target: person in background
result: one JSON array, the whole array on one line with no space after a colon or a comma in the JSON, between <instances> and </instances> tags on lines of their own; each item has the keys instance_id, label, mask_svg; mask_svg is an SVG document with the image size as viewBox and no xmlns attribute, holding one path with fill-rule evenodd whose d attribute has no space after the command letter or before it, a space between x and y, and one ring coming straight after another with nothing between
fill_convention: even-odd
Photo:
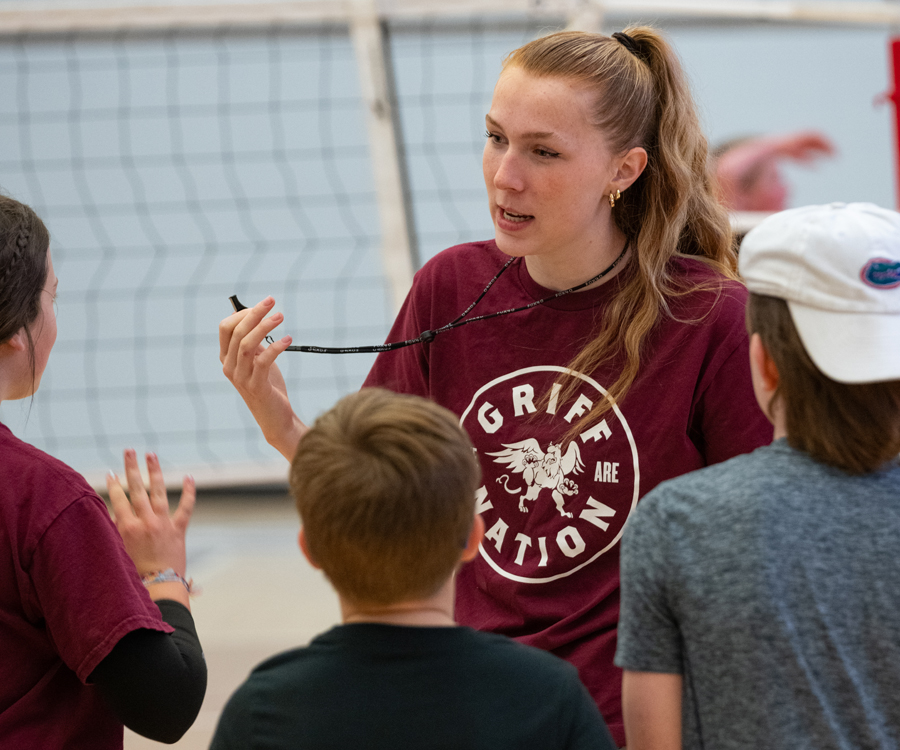
<instances>
[{"instance_id":1,"label":"person in background","mask_svg":"<svg viewBox=\"0 0 900 750\"><path fill-rule=\"evenodd\" d=\"M753 136L734 139L719 146L713 153L713 169L720 199L725 206L732 211L777 212L787 208L789 192L780 169L780 163L787 161L810 164L821 158L834 155L835 147L826 136L816 131L800 131L783 135Z\"/></svg>"},{"instance_id":2,"label":"person in background","mask_svg":"<svg viewBox=\"0 0 900 750\"><path fill-rule=\"evenodd\" d=\"M860 203L804 207L772 215L747 234L739 265L751 293L748 307L749 353L758 403L774 424L774 442L753 452L662 484L644 499L627 524L622 544L622 607L616 663L624 669L623 699L628 750L849 748L894 749L900 746L900 602L896 587L900 565L900 213Z\"/></svg>"},{"instance_id":3,"label":"person in background","mask_svg":"<svg viewBox=\"0 0 900 750\"><path fill-rule=\"evenodd\" d=\"M0 747L51 750L120 750L123 746L123 726L162 742L174 742L193 724L206 690L206 668L192 619L185 570L185 533L195 500L194 482L186 478L179 507L171 517L161 469L156 455L147 455L151 492L145 490L134 450L125 451L125 467L131 501L114 474L107 482L118 531L103 502L78 473L60 461L15 437L6 425L0 424L0 649L3 677L0 683ZM56 300L58 282L50 253L50 237L43 223L28 206L0 194L0 401L31 398L38 388L57 335Z\"/></svg>"}]
</instances>

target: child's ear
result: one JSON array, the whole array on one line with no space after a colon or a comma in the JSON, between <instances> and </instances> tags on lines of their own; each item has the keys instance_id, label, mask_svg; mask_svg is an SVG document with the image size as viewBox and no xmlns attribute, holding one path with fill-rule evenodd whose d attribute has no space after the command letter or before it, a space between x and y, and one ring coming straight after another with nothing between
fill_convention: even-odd
<instances>
[{"instance_id":1,"label":"child's ear","mask_svg":"<svg viewBox=\"0 0 900 750\"><path fill-rule=\"evenodd\" d=\"M775 391L778 386L780 378L776 365L762 341L759 333L753 333L750 340L750 354L751 366L760 383L767 392L771 393Z\"/></svg>"},{"instance_id":2,"label":"child's ear","mask_svg":"<svg viewBox=\"0 0 900 750\"><path fill-rule=\"evenodd\" d=\"M304 556L311 566L316 569L321 569L321 567L315 562L308 549L303 527L301 527L298 536L298 544Z\"/></svg>"},{"instance_id":3,"label":"child's ear","mask_svg":"<svg viewBox=\"0 0 900 750\"><path fill-rule=\"evenodd\" d=\"M484 536L485 530L484 520L480 514L475 514L473 524L466 545L461 558L462 562L470 562L478 553L478 549Z\"/></svg>"}]
</instances>

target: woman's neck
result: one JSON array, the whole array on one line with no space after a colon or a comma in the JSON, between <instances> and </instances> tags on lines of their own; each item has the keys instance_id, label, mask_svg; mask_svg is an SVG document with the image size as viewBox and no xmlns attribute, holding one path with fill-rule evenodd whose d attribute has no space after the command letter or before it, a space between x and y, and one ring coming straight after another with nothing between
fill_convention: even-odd
<instances>
[{"instance_id":1,"label":"woman's neck","mask_svg":"<svg viewBox=\"0 0 900 750\"><path fill-rule=\"evenodd\" d=\"M549 253L525 256L524 260L529 274L534 281L541 286L556 291L568 289L583 283L615 263L615 267L594 283L579 292L595 288L611 280L626 267L632 254L630 246L624 256L616 263L626 244L626 239L623 233L616 228L608 240L602 242L598 240L596 246L586 248L574 257L570 254L565 256Z\"/></svg>"}]
</instances>

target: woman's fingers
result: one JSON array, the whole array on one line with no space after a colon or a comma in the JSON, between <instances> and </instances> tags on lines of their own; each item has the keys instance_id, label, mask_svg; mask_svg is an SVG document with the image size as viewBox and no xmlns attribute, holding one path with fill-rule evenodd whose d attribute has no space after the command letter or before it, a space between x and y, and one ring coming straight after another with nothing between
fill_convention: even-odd
<instances>
[{"instance_id":1,"label":"woman's fingers","mask_svg":"<svg viewBox=\"0 0 900 750\"><path fill-rule=\"evenodd\" d=\"M257 329L276 302L270 295L251 308L236 313L222 321L220 325L220 359L226 367L233 366L237 357L240 348L250 346L253 350L261 343L267 333L262 333ZM250 341L245 341L250 336Z\"/></svg>"},{"instance_id":2,"label":"woman's fingers","mask_svg":"<svg viewBox=\"0 0 900 750\"><path fill-rule=\"evenodd\" d=\"M132 507L135 514L140 517L153 511L142 478L135 450L131 449L125 449L124 456L125 472L128 486L128 490Z\"/></svg>"},{"instance_id":3,"label":"woman's fingers","mask_svg":"<svg viewBox=\"0 0 900 750\"><path fill-rule=\"evenodd\" d=\"M269 380L269 373L272 368L275 358L288 346L283 340L271 345L260 345L251 350L248 336L244 343L249 347L245 352L243 343L235 365L230 374L226 369L225 373L254 412L252 403L260 399L267 400L269 396L270 385ZM274 325L265 329L270 330Z\"/></svg>"},{"instance_id":4,"label":"woman's fingers","mask_svg":"<svg viewBox=\"0 0 900 750\"><path fill-rule=\"evenodd\" d=\"M256 357L267 348L262 345L267 336L279 325L283 322L284 317L282 313L276 313L264 319L252 330L241 338L237 348L234 373L235 377L245 376L252 371L256 364Z\"/></svg>"},{"instance_id":5,"label":"woman's fingers","mask_svg":"<svg viewBox=\"0 0 900 750\"><path fill-rule=\"evenodd\" d=\"M186 476L183 481L182 494L177 508L172 519L175 526L183 533L187 528L193 513L196 499L196 491L194 479L190 476Z\"/></svg>"},{"instance_id":6,"label":"woman's fingers","mask_svg":"<svg viewBox=\"0 0 900 750\"><path fill-rule=\"evenodd\" d=\"M155 453L147 453L146 458L150 487L150 504L154 512L158 515L168 515L169 508L164 478L159 462L158 458Z\"/></svg>"},{"instance_id":7,"label":"woman's fingers","mask_svg":"<svg viewBox=\"0 0 900 750\"><path fill-rule=\"evenodd\" d=\"M262 430L266 440L286 456L292 456L296 445L296 434L299 422L290 405L284 380L275 362L277 358L291 343L291 337L285 336L267 346L263 341L285 319L281 313L270 314L275 303L273 297L267 297L252 308L223 320L220 325L220 355L224 374L241 395Z\"/></svg>"},{"instance_id":8,"label":"woman's fingers","mask_svg":"<svg viewBox=\"0 0 900 750\"><path fill-rule=\"evenodd\" d=\"M130 502L117 478L111 472L107 484L118 529L128 554L141 575L171 568L183 577L186 563L185 544L185 533L195 502L195 491L193 479L186 478L181 500L175 513L170 516L165 485L158 459L154 452L146 455L150 489L149 497L141 476L135 450L125 450L125 470L128 479Z\"/></svg>"},{"instance_id":9,"label":"woman's fingers","mask_svg":"<svg viewBox=\"0 0 900 750\"><path fill-rule=\"evenodd\" d=\"M269 371L274 364L278 356L291 344L292 340L291 336L286 336L271 344L255 357L255 364L250 381L251 388L264 386L269 379Z\"/></svg>"},{"instance_id":10,"label":"woman's fingers","mask_svg":"<svg viewBox=\"0 0 900 750\"><path fill-rule=\"evenodd\" d=\"M220 351L220 361L224 363L226 357L229 350L234 331L236 327L247 315L252 313L252 309L245 309L234 313L220 322L219 329Z\"/></svg>"},{"instance_id":11,"label":"woman's fingers","mask_svg":"<svg viewBox=\"0 0 900 750\"><path fill-rule=\"evenodd\" d=\"M110 471L106 477L106 484L109 498L115 520L117 524L126 522L130 519L135 518L134 513L125 491L120 482L117 475Z\"/></svg>"}]
</instances>

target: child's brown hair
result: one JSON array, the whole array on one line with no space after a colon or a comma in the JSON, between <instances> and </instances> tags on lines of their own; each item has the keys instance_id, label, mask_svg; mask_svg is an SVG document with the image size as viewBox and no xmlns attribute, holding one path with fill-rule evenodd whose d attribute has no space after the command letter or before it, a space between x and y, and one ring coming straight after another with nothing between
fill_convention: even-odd
<instances>
[{"instance_id":1,"label":"child's brown hair","mask_svg":"<svg viewBox=\"0 0 900 750\"><path fill-rule=\"evenodd\" d=\"M811 360L799 336L786 301L780 298L750 293L747 310L747 322L749 333L757 333L777 368L779 381L772 403L780 401L784 409L788 442L795 448L806 452L818 460L853 474L864 474L880 468L900 454L900 380L868 383L840 383L824 375Z\"/></svg>"},{"instance_id":2,"label":"child's brown hair","mask_svg":"<svg viewBox=\"0 0 900 750\"><path fill-rule=\"evenodd\" d=\"M448 579L458 564L473 524L475 491L481 476L471 443L451 412L423 398L371 388L347 396L320 417L301 441L291 466L290 485L303 525L307 551L341 595L356 603L391 604L430 596Z\"/></svg>"}]
</instances>

